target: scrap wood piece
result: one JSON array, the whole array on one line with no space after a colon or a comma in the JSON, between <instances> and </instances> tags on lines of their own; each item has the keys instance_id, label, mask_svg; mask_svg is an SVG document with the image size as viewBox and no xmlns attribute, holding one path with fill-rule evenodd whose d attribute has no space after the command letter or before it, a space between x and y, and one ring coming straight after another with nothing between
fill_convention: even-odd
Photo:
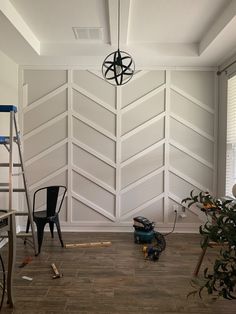
<instances>
[{"instance_id":1,"label":"scrap wood piece","mask_svg":"<svg viewBox=\"0 0 236 314\"><path fill-rule=\"evenodd\" d=\"M34 279L31 277L25 276L21 276L23 277L21 278L29 281L32 281Z\"/></svg>"},{"instance_id":2,"label":"scrap wood piece","mask_svg":"<svg viewBox=\"0 0 236 314\"><path fill-rule=\"evenodd\" d=\"M81 248L98 247L106 247L111 246L112 243L110 241L107 241L103 242L95 242L85 243L69 244L65 244L65 248L77 248L75 247Z\"/></svg>"},{"instance_id":3,"label":"scrap wood piece","mask_svg":"<svg viewBox=\"0 0 236 314\"><path fill-rule=\"evenodd\" d=\"M53 263L52 262L51 266L53 270L54 274L52 278L53 279L61 278L63 275L61 272L60 274L55 264Z\"/></svg>"}]
</instances>

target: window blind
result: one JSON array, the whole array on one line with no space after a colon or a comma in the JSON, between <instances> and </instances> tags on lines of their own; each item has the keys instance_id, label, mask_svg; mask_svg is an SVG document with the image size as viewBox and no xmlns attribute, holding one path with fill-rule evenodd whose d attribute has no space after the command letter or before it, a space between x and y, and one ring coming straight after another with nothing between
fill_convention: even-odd
<instances>
[{"instance_id":1,"label":"window blind","mask_svg":"<svg viewBox=\"0 0 236 314\"><path fill-rule=\"evenodd\" d=\"M226 163L226 195L232 196L232 188L233 186L236 182L236 75L233 76L233 77L228 80L227 95L227 140Z\"/></svg>"}]
</instances>

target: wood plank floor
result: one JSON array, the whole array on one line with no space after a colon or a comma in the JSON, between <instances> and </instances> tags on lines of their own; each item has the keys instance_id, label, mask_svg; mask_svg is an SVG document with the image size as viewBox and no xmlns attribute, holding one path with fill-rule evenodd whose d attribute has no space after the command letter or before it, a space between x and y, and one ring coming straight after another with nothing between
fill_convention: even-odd
<instances>
[{"instance_id":1,"label":"wood plank floor","mask_svg":"<svg viewBox=\"0 0 236 314\"><path fill-rule=\"evenodd\" d=\"M236 303L232 301L202 302L198 297L187 299L186 296L192 289L189 283L200 252L200 236L189 234L172 234L167 237L167 245L158 262L144 261L141 245L133 244L133 233L63 233L64 243L92 242L101 241L112 241L112 246L103 248L91 248L83 249L77 248L69 249L61 248L57 236L53 239L46 233L40 256L33 258L32 262L23 268L18 268L25 257L34 254L29 246L25 247L21 241L17 243L17 258L15 270L14 285L15 304L14 309L9 309L5 298L4 306L1 313L29 314L88 313L103 314L107 313L118 314L147 313L170 314L184 313L189 314L236 314ZM52 280L51 263L55 263L63 274L63 278ZM205 262L209 262L212 252L208 252ZM32 281L23 280L22 276L33 277Z\"/></svg>"}]
</instances>

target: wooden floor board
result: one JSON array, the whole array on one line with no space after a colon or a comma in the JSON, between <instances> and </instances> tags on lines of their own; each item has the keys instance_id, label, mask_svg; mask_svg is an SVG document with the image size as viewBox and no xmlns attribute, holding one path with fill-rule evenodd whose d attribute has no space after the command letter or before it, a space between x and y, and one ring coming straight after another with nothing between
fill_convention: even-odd
<instances>
[{"instance_id":1,"label":"wooden floor board","mask_svg":"<svg viewBox=\"0 0 236 314\"><path fill-rule=\"evenodd\" d=\"M1 313L28 314L94 314L143 314L147 313L170 314L236 314L236 302L223 300L212 303L209 299L205 303L197 297L186 299L187 294L191 291L190 280L200 252L200 236L195 234L172 234L167 237L167 246L157 263L145 260L142 251L142 245L133 244L133 234L129 233L63 233L64 243L77 243L107 241L112 241L111 247L97 248L61 248L57 237L51 239L49 234L45 234L41 255L37 257L32 256L33 252L29 246L24 246L22 241L17 239L17 254L14 281L15 309L9 309L5 300L3 309ZM63 273L63 277L59 279L52 279L51 263L55 263L59 270ZM207 252L204 264L210 264L217 250L213 249ZM33 259L25 268L18 268L24 258L31 255ZM23 280L22 276L33 277L32 281ZM6 253L3 248L2 253L6 261Z\"/></svg>"}]
</instances>

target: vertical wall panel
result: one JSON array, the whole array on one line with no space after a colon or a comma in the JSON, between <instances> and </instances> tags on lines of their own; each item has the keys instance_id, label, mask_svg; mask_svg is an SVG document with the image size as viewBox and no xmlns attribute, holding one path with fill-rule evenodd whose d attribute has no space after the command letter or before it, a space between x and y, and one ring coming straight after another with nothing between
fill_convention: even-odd
<instances>
[{"instance_id":1,"label":"vertical wall panel","mask_svg":"<svg viewBox=\"0 0 236 314\"><path fill-rule=\"evenodd\" d=\"M24 125L24 157L27 162L27 174L31 192L47 184L67 184L72 187L61 213L62 225L72 230L94 230L112 230L116 228L120 230L132 230L132 218L140 214L157 223L158 227L169 228L169 224L173 222L173 205L181 206L181 199L187 196L193 188L197 192L203 189L212 190L214 173L216 167L214 155L217 139L214 133L215 115L215 90L214 71L168 71L168 80L164 70L146 71L133 78L128 84L116 89L94 73L77 69L67 70L26 70L24 72L24 83L28 84L28 103L24 105L23 119ZM194 225L199 226L199 216L188 210L186 219L181 221L182 231Z\"/></svg>"}]
</instances>

